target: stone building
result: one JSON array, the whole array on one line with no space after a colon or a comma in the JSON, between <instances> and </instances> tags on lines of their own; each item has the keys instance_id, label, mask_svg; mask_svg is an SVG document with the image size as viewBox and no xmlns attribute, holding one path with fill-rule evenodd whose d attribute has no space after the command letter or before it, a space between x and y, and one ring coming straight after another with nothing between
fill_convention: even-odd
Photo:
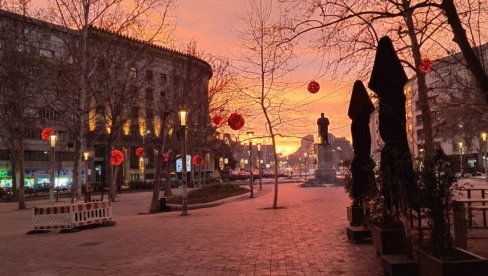
<instances>
[{"instance_id":1,"label":"stone building","mask_svg":"<svg viewBox=\"0 0 488 276\"><path fill-rule=\"evenodd\" d=\"M214 136L208 113L208 82L212 75L212 67L202 59L164 47L96 28L89 28L88 35L86 84L83 88L87 94L86 110L90 111L82 115L77 107L80 97L80 77L81 73L79 43L79 32L39 20L0 10L0 92L1 120L12 122L16 117L11 106L22 107L23 127L14 129L2 127L0 134L3 138L20 136L24 139L25 153L25 186L49 181L50 169L50 147L46 141L41 140L41 129L48 127L53 128L59 137L56 146L56 185L62 185L72 181L75 136L76 130L73 126L77 118L83 118L86 133L82 148L91 154L88 163L88 179L90 183L104 184L108 170L111 149L116 148L123 150L126 161L122 166L119 182L127 184L130 180L154 181L154 160L153 149L162 142L165 135L165 149L178 153L181 136L177 112L183 108L189 110L189 120L187 128L188 153L201 152ZM12 147L4 139L0 141L0 186L12 186ZM145 151L142 159L135 154L138 147L143 147ZM12 80L10 86L5 80ZM86 175L83 168L80 175Z\"/></svg>"}]
</instances>

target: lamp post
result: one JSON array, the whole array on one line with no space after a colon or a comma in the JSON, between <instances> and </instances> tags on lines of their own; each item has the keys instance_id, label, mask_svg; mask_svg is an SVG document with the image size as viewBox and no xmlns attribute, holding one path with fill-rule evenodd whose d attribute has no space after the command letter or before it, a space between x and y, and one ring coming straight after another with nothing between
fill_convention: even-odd
<instances>
[{"instance_id":1,"label":"lamp post","mask_svg":"<svg viewBox=\"0 0 488 276\"><path fill-rule=\"evenodd\" d=\"M142 136L143 148L144 151L141 157L143 162L142 163L142 170L143 178L144 188L146 185L146 156L145 139L146 135L150 134L150 130L146 130Z\"/></svg>"},{"instance_id":2,"label":"lamp post","mask_svg":"<svg viewBox=\"0 0 488 276\"><path fill-rule=\"evenodd\" d=\"M304 163L305 173L304 171L305 177L305 182L307 179L307 172L308 174L307 165L307 152L305 152L304 155Z\"/></svg>"},{"instance_id":3,"label":"lamp post","mask_svg":"<svg viewBox=\"0 0 488 276\"><path fill-rule=\"evenodd\" d=\"M53 205L54 199L55 177L55 147L57 140L57 135L52 133L49 137L49 141L51 148L51 174L50 178L49 197L49 203Z\"/></svg>"},{"instance_id":4,"label":"lamp post","mask_svg":"<svg viewBox=\"0 0 488 276\"><path fill-rule=\"evenodd\" d=\"M487 134L488 133L484 132L480 134L483 142L483 164L485 171L485 181L488 182L488 175L486 155L487 147L487 143L486 145L487 139Z\"/></svg>"},{"instance_id":5,"label":"lamp post","mask_svg":"<svg viewBox=\"0 0 488 276\"><path fill-rule=\"evenodd\" d=\"M250 177L250 197L252 198L254 197L253 186L253 171L252 152L252 140L254 132L251 131L247 132L247 133L249 141L249 159Z\"/></svg>"},{"instance_id":6,"label":"lamp post","mask_svg":"<svg viewBox=\"0 0 488 276\"><path fill-rule=\"evenodd\" d=\"M88 164L89 152L87 151L86 150L83 154L84 158L85 168L85 194L84 198L85 202L91 201L90 200L90 195L88 187Z\"/></svg>"},{"instance_id":7,"label":"lamp post","mask_svg":"<svg viewBox=\"0 0 488 276\"><path fill-rule=\"evenodd\" d=\"M186 145L186 128L188 112L185 110L180 110L178 114L179 114L180 123L182 130L182 143L181 147L182 167L182 190L183 188L182 195L182 211L181 215L184 216L188 215L187 196L188 198L187 187L187 178Z\"/></svg>"},{"instance_id":8,"label":"lamp post","mask_svg":"<svg viewBox=\"0 0 488 276\"><path fill-rule=\"evenodd\" d=\"M259 178L259 182L260 190L262 190L262 174L261 153L261 143L259 143L257 144L258 156L258 164Z\"/></svg>"},{"instance_id":9,"label":"lamp post","mask_svg":"<svg viewBox=\"0 0 488 276\"><path fill-rule=\"evenodd\" d=\"M464 175L463 170L463 142L459 142L460 159L460 168L461 178Z\"/></svg>"}]
</instances>

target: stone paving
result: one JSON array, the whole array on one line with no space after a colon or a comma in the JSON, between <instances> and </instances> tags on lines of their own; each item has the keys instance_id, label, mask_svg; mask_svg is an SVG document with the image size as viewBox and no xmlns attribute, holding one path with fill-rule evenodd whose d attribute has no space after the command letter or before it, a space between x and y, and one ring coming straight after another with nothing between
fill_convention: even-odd
<instances>
[{"instance_id":1,"label":"stone paving","mask_svg":"<svg viewBox=\"0 0 488 276\"><path fill-rule=\"evenodd\" d=\"M0 204L0 256L2 260L0 275L217 275L381 275L380 261L370 244L353 244L348 242L345 234L346 220L346 205L350 202L342 188L300 188L295 184L280 184L279 204L283 209L273 210L265 209L272 205L272 185L266 185L256 198L248 198L211 208L191 210L189 216L183 217L177 212L162 213L153 215L137 215L147 210L151 193L120 194L113 207L116 226L90 229L75 233L61 234L56 231L44 234L25 235L31 228L31 210L17 211L14 203ZM28 202L28 208L36 203Z\"/></svg>"},{"instance_id":2,"label":"stone paving","mask_svg":"<svg viewBox=\"0 0 488 276\"><path fill-rule=\"evenodd\" d=\"M138 215L147 210L151 196L149 192L121 194L113 205L115 226L89 229L74 233L61 234L56 231L44 234L25 235L32 227L31 219L32 210L17 211L15 203L0 203L0 275L298 275L348 275L355 276L382 275L380 260L370 244L355 244L348 242L345 232L346 222L346 207L350 202L342 187L318 188L299 188L298 183L280 184L279 205L284 208L278 210L268 209L272 203L272 185L267 185L252 199L247 198L206 209L189 210L191 215L182 217L179 212L162 213L151 215ZM28 202L28 207L34 206L36 202Z\"/></svg>"}]
</instances>

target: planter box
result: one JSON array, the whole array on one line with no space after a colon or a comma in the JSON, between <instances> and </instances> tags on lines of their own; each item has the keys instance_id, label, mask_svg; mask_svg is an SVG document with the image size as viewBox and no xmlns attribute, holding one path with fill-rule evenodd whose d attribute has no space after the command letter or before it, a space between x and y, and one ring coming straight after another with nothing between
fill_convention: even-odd
<instances>
[{"instance_id":1,"label":"planter box","mask_svg":"<svg viewBox=\"0 0 488 276\"><path fill-rule=\"evenodd\" d=\"M378 255L386 255L399 254L403 253L405 242L405 236L403 228L390 229L388 228L383 229L375 225L371 225L371 229L372 243L376 250Z\"/></svg>"},{"instance_id":2,"label":"planter box","mask_svg":"<svg viewBox=\"0 0 488 276\"><path fill-rule=\"evenodd\" d=\"M421 250L417 251L419 266L419 276L483 276L488 274L488 260L472 253L468 251L457 248L454 250L459 251L460 255L467 257L463 260L442 260L431 255Z\"/></svg>"},{"instance_id":3,"label":"planter box","mask_svg":"<svg viewBox=\"0 0 488 276\"><path fill-rule=\"evenodd\" d=\"M391 276L418 276L418 261L415 259L410 259L403 255L382 255L381 260L382 268L383 266L384 275Z\"/></svg>"},{"instance_id":4,"label":"planter box","mask_svg":"<svg viewBox=\"0 0 488 276\"><path fill-rule=\"evenodd\" d=\"M364 218L363 207L354 207L348 206L347 209L347 218L351 226L359 226L363 224L364 220Z\"/></svg>"}]
</instances>

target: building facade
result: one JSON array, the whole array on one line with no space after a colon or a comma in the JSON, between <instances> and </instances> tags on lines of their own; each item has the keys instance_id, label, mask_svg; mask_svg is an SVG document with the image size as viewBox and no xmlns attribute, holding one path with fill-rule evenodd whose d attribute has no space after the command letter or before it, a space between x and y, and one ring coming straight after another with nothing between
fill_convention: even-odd
<instances>
[{"instance_id":1,"label":"building facade","mask_svg":"<svg viewBox=\"0 0 488 276\"><path fill-rule=\"evenodd\" d=\"M89 155L87 170L81 169L81 176L88 175L88 182L104 185L110 166L110 151L116 148L122 151L126 160L120 168L119 183L126 184L131 181L154 181L154 149L160 150L164 141L164 151L172 150L173 155L179 152L182 135L177 113L181 108L190 111L187 126L187 150L188 154L199 153L201 157L211 150L204 147L214 136L208 113L208 82L212 75L212 67L202 59L170 49L100 29L89 28L87 41L86 70L82 71L79 42L79 32L39 20L0 10L0 58L2 62L0 70L0 99L2 127L0 145L0 187L12 186L12 164L13 146L6 140L13 137L22 142L25 150L25 185L31 187L36 184L49 182L50 168L50 147L46 141L41 140L41 130L47 127L54 129L59 137L55 148L56 186L69 183L73 180L74 147L76 140L76 120L82 118L86 138L81 146ZM83 110L78 106L83 92L87 96ZM137 148L143 148L145 153L139 157L136 153ZM84 82L80 84L80 75L84 75ZM206 166L212 167L211 161L207 160ZM16 115L18 109L23 109Z\"/></svg>"},{"instance_id":2,"label":"building facade","mask_svg":"<svg viewBox=\"0 0 488 276\"><path fill-rule=\"evenodd\" d=\"M465 168L483 167L481 155L487 149L480 134L488 132L488 110L486 102L477 88L471 73L464 64L464 59L461 53L454 53L434 61L432 70L425 74L428 90L428 100L432 116L433 136L435 148L442 148L447 155L452 157L454 161L462 161ZM424 134L421 110L418 95L417 81L415 77L410 79L405 87L405 92L407 100L407 128L410 147L414 157L423 157ZM488 43L475 49L487 69L488 67Z\"/></svg>"}]
</instances>

